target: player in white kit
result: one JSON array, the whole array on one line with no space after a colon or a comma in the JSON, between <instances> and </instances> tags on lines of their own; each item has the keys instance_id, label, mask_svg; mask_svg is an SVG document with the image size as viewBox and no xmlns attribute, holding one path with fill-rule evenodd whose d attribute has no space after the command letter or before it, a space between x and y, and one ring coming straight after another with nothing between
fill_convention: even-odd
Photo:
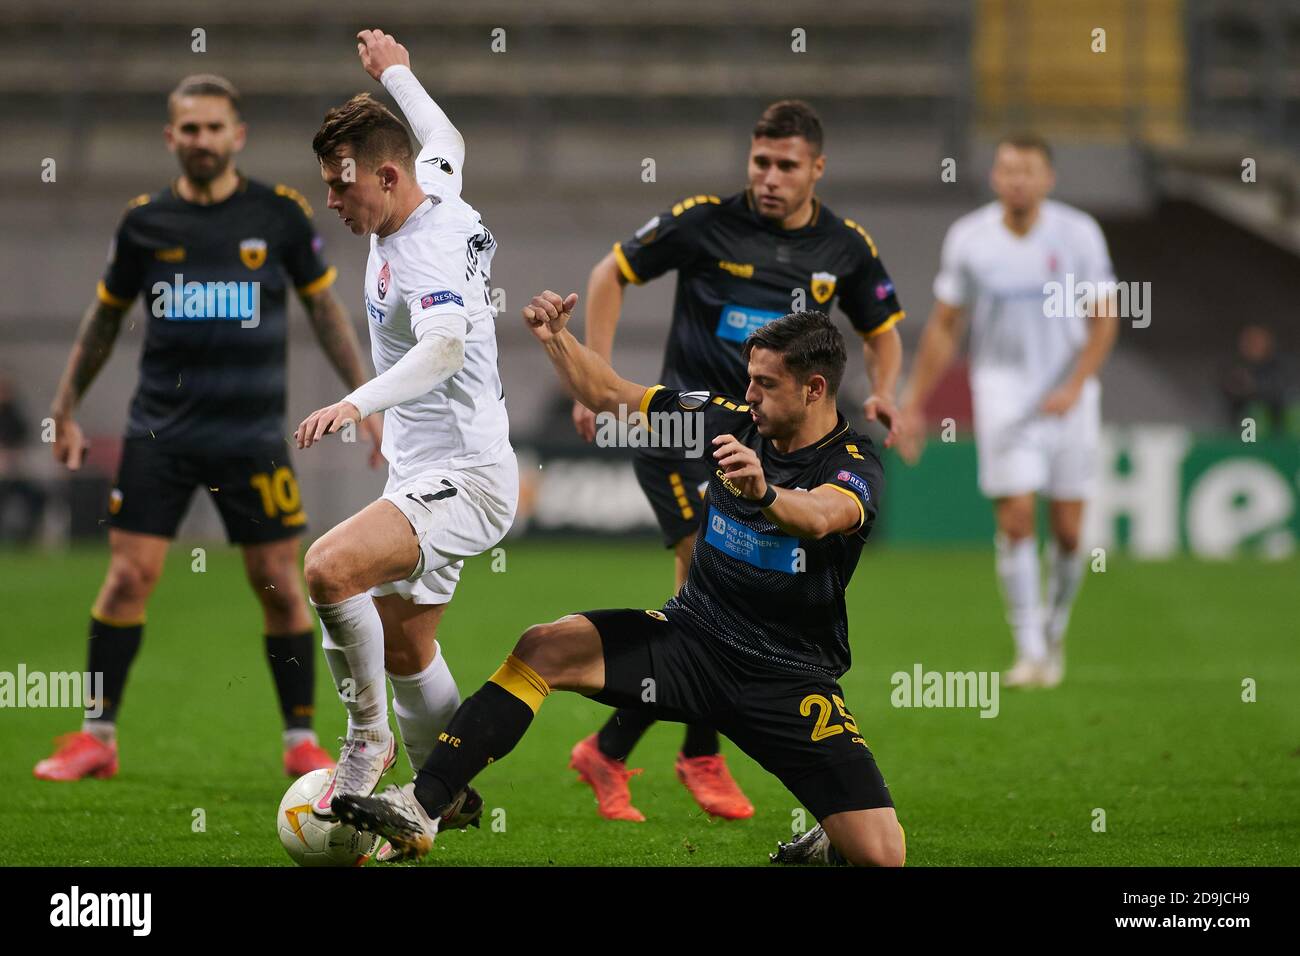
<instances>
[{"instance_id":1,"label":"player in white kit","mask_svg":"<svg viewBox=\"0 0 1300 956\"><path fill-rule=\"evenodd\" d=\"M461 136L411 72L407 51L380 31L361 31L357 48L363 65L396 99L421 145L417 156L399 119L366 93L329 112L313 143L328 190L328 203L354 235L370 235L364 297L377 376L340 401L307 416L294 434L301 449L377 411L384 411L383 453L390 467L383 496L318 539L306 553L305 572L310 598L321 619L325 655L348 714L348 732L333 779L312 805L315 813L331 816L331 802L340 792L370 794L395 760L395 742L387 720L385 669L393 687L397 724L413 768L419 768L459 703L458 691L436 642L437 625L456 587L464 558L484 552L499 542L511 526L518 498L518 474L497 367L495 312L490 303L489 270L496 243L477 212L460 197L465 150ZM442 827L464 825L481 815L481 798L467 791Z\"/></svg>"},{"instance_id":2,"label":"player in white kit","mask_svg":"<svg viewBox=\"0 0 1300 956\"><path fill-rule=\"evenodd\" d=\"M970 376L980 492L993 500L997 527L996 564L1017 652L1015 663L1002 679L1005 686L1056 686L1064 676L1064 630L1085 569L1079 542L1084 504L1092 493L1099 452L1100 387L1096 377L1115 340L1114 277L1104 235L1091 215L1047 198L1055 183L1050 147L1039 137L1017 135L999 143L990 178L998 199L959 219L949 229L942 248L940 270L934 282L935 307L924 330L904 400L905 438L899 449L910 463L919 457L924 434L923 406L957 351L965 315L971 319ZM1036 495L1047 497L1051 536L1047 548L1047 597L1041 597L1035 518ZM1064 302L1069 289L1103 292L1092 309L1080 297Z\"/></svg>"}]
</instances>

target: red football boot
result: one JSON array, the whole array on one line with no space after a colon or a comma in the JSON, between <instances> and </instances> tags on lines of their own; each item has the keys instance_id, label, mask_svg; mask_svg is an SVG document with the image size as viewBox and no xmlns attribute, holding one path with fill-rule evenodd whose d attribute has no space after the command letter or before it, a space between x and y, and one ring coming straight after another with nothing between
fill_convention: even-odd
<instances>
[{"instance_id":1,"label":"red football boot","mask_svg":"<svg viewBox=\"0 0 1300 956\"><path fill-rule=\"evenodd\" d=\"M335 762L328 752L312 739L305 739L284 752L284 768L287 776L295 779L318 769L334 769Z\"/></svg>"},{"instance_id":2,"label":"red football boot","mask_svg":"<svg viewBox=\"0 0 1300 956\"><path fill-rule=\"evenodd\" d=\"M679 752L675 765L678 776L701 807L712 815L728 819L745 819L753 816L754 808L729 773L722 754L707 755L688 759Z\"/></svg>"},{"instance_id":3,"label":"red football boot","mask_svg":"<svg viewBox=\"0 0 1300 956\"><path fill-rule=\"evenodd\" d=\"M107 744L89 732L79 731L57 737L55 753L38 763L33 770L35 778L56 781L74 781L90 776L102 779L110 778L118 772L118 753L116 741Z\"/></svg>"},{"instance_id":4,"label":"red football boot","mask_svg":"<svg viewBox=\"0 0 1300 956\"><path fill-rule=\"evenodd\" d=\"M645 818L641 812L631 805L628 781L631 777L641 773L641 769L628 770L624 762L610 758L601 753L596 743L597 735L592 734L575 745L571 752L570 767L578 772L580 779L589 784L596 795L599 814L607 819L644 822Z\"/></svg>"}]
</instances>

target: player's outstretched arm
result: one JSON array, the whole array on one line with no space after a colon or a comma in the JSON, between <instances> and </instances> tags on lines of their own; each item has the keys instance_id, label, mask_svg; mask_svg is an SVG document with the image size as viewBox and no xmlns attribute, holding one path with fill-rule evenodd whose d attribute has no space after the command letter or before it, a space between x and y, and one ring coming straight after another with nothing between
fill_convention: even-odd
<instances>
[{"instance_id":1,"label":"player's outstretched arm","mask_svg":"<svg viewBox=\"0 0 1300 956\"><path fill-rule=\"evenodd\" d=\"M730 434L714 437L714 458L725 477L739 488L742 496L761 505L764 514L786 534L802 539L819 539L831 534L852 532L859 529L865 521L865 512L852 496L824 485L810 490L797 490L770 486L767 482L757 453Z\"/></svg>"},{"instance_id":2,"label":"player's outstretched arm","mask_svg":"<svg viewBox=\"0 0 1300 956\"><path fill-rule=\"evenodd\" d=\"M388 92L393 96L422 146L436 140L448 159L460 166L464 159L464 142L459 132L411 71L409 52L390 35L378 30L363 30L358 33L358 54L367 73L376 80L382 82Z\"/></svg>"},{"instance_id":3,"label":"player's outstretched arm","mask_svg":"<svg viewBox=\"0 0 1300 956\"><path fill-rule=\"evenodd\" d=\"M80 469L85 449L84 437L72 416L80 399L109 357L126 310L114 304L98 300L87 309L51 405L50 416L55 422L55 440L53 449L56 460L74 471Z\"/></svg>"},{"instance_id":4,"label":"player's outstretched arm","mask_svg":"<svg viewBox=\"0 0 1300 956\"><path fill-rule=\"evenodd\" d=\"M623 289L627 282L618 265L615 254L611 250L592 270L588 279L585 325L585 344L608 362L612 362L612 351L623 300ZM574 402L573 419L579 435L589 442L594 440L596 427L593 412L579 402Z\"/></svg>"},{"instance_id":5,"label":"player's outstretched arm","mask_svg":"<svg viewBox=\"0 0 1300 956\"><path fill-rule=\"evenodd\" d=\"M566 328L579 297L576 292L563 299L557 294L548 290L536 296L522 311L525 323L536 338L542 343L566 390L579 402L594 412L623 413L638 410L647 387L622 379L601 356L578 341Z\"/></svg>"}]
</instances>

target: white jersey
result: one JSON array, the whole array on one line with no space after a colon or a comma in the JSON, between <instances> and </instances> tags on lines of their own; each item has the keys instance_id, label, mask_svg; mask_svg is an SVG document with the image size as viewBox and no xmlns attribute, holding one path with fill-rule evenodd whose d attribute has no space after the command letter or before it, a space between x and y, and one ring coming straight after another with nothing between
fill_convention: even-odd
<instances>
[{"instance_id":1,"label":"white jersey","mask_svg":"<svg viewBox=\"0 0 1300 956\"><path fill-rule=\"evenodd\" d=\"M407 354L420 338L436 330L464 340L464 364L460 370L424 394L386 409L382 450L389 463L389 485L395 487L429 470L478 466L496 462L509 453L508 422L497 364L495 314L490 295L490 266L497 243L475 210L460 197L464 148L463 139L407 69L393 66L383 76L384 84L395 97L423 145L416 161L417 179L427 196L397 231L385 237L371 236L364 295L376 372L380 376Z\"/></svg>"},{"instance_id":2,"label":"white jersey","mask_svg":"<svg viewBox=\"0 0 1300 956\"><path fill-rule=\"evenodd\" d=\"M1002 205L995 201L957 220L949 229L943 245L940 271L934 282L934 294L940 301L967 311L971 318L971 384L976 405L994 400L1015 418L1031 419L1044 397L1067 379L1087 338L1087 319L1066 296L1084 283L1114 282L1111 262L1102 231L1092 216L1063 203L1047 200L1041 204L1037 221L1025 236L1017 236L1004 225ZM1089 391L1098 387L1090 380Z\"/></svg>"}]
</instances>

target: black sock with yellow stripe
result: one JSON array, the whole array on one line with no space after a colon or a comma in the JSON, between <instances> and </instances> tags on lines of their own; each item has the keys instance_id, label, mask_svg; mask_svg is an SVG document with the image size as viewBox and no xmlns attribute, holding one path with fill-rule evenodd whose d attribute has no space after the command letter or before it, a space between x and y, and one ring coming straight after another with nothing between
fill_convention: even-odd
<instances>
[{"instance_id":1,"label":"black sock with yellow stripe","mask_svg":"<svg viewBox=\"0 0 1300 956\"><path fill-rule=\"evenodd\" d=\"M111 723L115 723L129 670L142 640L143 620L133 623L103 620L92 614L89 631L88 658L88 670L91 675L102 674L102 715L96 719ZM92 675L91 686L96 684Z\"/></svg>"},{"instance_id":2,"label":"black sock with yellow stripe","mask_svg":"<svg viewBox=\"0 0 1300 956\"><path fill-rule=\"evenodd\" d=\"M510 654L502 666L485 685L461 704L415 778L415 797L432 818L440 816L460 791L489 764L507 755L524 735L542 701L551 691L546 681L524 662Z\"/></svg>"}]
</instances>

